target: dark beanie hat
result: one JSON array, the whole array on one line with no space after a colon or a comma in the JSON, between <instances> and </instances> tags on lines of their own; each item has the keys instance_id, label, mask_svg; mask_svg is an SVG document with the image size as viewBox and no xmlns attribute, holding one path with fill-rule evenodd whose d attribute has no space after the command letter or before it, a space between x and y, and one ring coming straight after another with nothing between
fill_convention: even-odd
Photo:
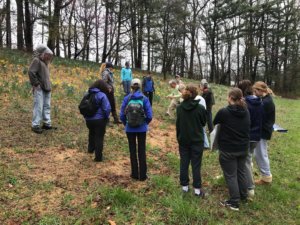
<instances>
[{"instance_id":1,"label":"dark beanie hat","mask_svg":"<svg viewBox=\"0 0 300 225\"><path fill-rule=\"evenodd\" d=\"M112 62L106 62L106 68L113 68L113 66Z\"/></svg>"}]
</instances>

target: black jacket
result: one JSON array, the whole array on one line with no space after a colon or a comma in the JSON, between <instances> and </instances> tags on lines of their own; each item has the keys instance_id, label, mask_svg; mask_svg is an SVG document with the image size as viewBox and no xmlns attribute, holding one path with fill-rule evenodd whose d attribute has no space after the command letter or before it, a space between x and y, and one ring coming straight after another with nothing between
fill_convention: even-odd
<instances>
[{"instance_id":1,"label":"black jacket","mask_svg":"<svg viewBox=\"0 0 300 225\"><path fill-rule=\"evenodd\" d=\"M213 125L220 124L220 130L218 142L220 151L227 152L238 152L247 151L249 146L250 121L250 117L249 113L247 109L240 106L234 105L230 105L225 108L219 110L215 117L213 123L215 124Z\"/></svg>"},{"instance_id":2,"label":"black jacket","mask_svg":"<svg viewBox=\"0 0 300 225\"><path fill-rule=\"evenodd\" d=\"M250 141L258 141L261 139L262 125L263 111L263 107L261 98L257 97L253 95L249 95L245 97L245 100L247 104L248 110L250 114L251 125L250 130Z\"/></svg>"},{"instance_id":3,"label":"black jacket","mask_svg":"<svg viewBox=\"0 0 300 225\"><path fill-rule=\"evenodd\" d=\"M272 135L273 130L273 126L275 122L275 106L271 96L270 95L266 95L266 96L262 98L263 104L263 112L262 129L262 133L261 138L266 140L270 140Z\"/></svg>"},{"instance_id":4,"label":"black jacket","mask_svg":"<svg viewBox=\"0 0 300 225\"><path fill-rule=\"evenodd\" d=\"M203 106L199 104L199 100L194 100L190 99L188 100L184 100L177 108L176 130L177 138L179 145L185 146L189 146L195 144L204 144L204 137L203 128L206 123L206 112Z\"/></svg>"},{"instance_id":5,"label":"black jacket","mask_svg":"<svg viewBox=\"0 0 300 225\"><path fill-rule=\"evenodd\" d=\"M206 110L208 111L212 111L212 107L215 103L214 95L211 89L209 88L205 88L203 91L202 97L205 99L206 105Z\"/></svg>"}]
</instances>

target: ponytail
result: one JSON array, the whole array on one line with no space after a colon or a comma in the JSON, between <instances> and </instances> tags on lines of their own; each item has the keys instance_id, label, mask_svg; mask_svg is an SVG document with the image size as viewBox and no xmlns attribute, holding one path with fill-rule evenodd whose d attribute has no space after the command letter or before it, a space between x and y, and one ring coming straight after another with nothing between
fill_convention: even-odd
<instances>
[{"instance_id":1,"label":"ponytail","mask_svg":"<svg viewBox=\"0 0 300 225\"><path fill-rule=\"evenodd\" d=\"M106 67L106 63L102 63L99 70L100 76L102 74Z\"/></svg>"},{"instance_id":2,"label":"ponytail","mask_svg":"<svg viewBox=\"0 0 300 225\"><path fill-rule=\"evenodd\" d=\"M242 93L241 89L237 88L232 88L229 92L228 96L229 96L232 101L233 101L235 105L238 105L244 108L247 108L247 105L243 97L243 93Z\"/></svg>"}]
</instances>

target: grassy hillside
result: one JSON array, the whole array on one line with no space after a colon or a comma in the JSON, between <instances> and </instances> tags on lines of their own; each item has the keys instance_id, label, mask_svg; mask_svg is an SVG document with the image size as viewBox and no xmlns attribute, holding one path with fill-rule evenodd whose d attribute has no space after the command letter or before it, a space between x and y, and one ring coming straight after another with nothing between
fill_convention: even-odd
<instances>
[{"instance_id":1,"label":"grassy hillside","mask_svg":"<svg viewBox=\"0 0 300 225\"><path fill-rule=\"evenodd\" d=\"M94 63L84 63L80 61L72 61L56 58L50 68L53 85L52 100L52 123L60 128L56 131L48 131L40 135L31 132L32 101L31 88L28 82L27 69L31 59L30 55L14 51L0 51L0 57L0 220L0 224L112 224L177 224L300 224L300 180L299 159L300 101L275 97L277 123L290 130L287 134L274 133L272 140L269 144L271 164L274 181L272 185L257 187L254 201L242 206L240 212L233 212L219 206L219 201L227 197L227 192L218 161L217 152L206 151L203 158L202 174L204 188L208 194L207 199L199 199L190 194L182 195L179 183L179 158L175 132L174 119L166 118L164 114L169 101L164 98L170 91L166 82L159 77L154 77L157 91L154 100L154 118L147 137L147 157L150 179L145 182L132 181L129 177L130 166L127 140L121 125L108 128L105 138L104 160L101 164L93 162L93 156L87 154L87 129L84 120L78 111L77 107L83 93L92 81L98 78L98 65ZM214 108L215 111L226 105L227 87L213 85L217 104ZM121 86L119 86L119 70L115 70L117 107L119 107L122 99ZM142 77L141 73L134 73L135 77Z\"/></svg>"}]
</instances>

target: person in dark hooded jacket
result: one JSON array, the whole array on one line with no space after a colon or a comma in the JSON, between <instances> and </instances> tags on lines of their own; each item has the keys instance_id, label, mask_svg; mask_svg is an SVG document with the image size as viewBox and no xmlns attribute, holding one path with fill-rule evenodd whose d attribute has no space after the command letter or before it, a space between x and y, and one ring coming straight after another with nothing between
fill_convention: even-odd
<instances>
[{"instance_id":1,"label":"person in dark hooded jacket","mask_svg":"<svg viewBox=\"0 0 300 225\"><path fill-rule=\"evenodd\" d=\"M193 181L194 192L196 196L204 197L204 193L201 189L202 185L201 176L201 167L204 144L204 132L203 128L206 123L206 111L204 107L200 103L199 105L199 100L194 100L197 95L197 87L193 85L187 85L183 92L182 96L184 100L177 108L176 130L177 140L179 145L180 161L180 183L182 187L183 192L188 192L189 178L188 171L190 162L192 167Z\"/></svg>"},{"instance_id":2,"label":"person in dark hooded jacket","mask_svg":"<svg viewBox=\"0 0 300 225\"><path fill-rule=\"evenodd\" d=\"M241 80L243 81L239 82L238 87L242 91L248 110L250 114L250 119L251 123L250 130L250 142L248 154L246 164L246 173L248 185L248 197L254 197L254 190L255 186L253 177L252 166L252 156L255 148L261 137L262 127L263 107L261 98L257 97L258 96L253 95L252 84L250 80Z\"/></svg>"},{"instance_id":3,"label":"person in dark hooded jacket","mask_svg":"<svg viewBox=\"0 0 300 225\"><path fill-rule=\"evenodd\" d=\"M126 96L125 97L122 103L120 113L120 119L125 126L125 130L127 137L129 146L131 166L131 178L137 180L144 181L148 178L147 174L146 151L146 133L148 130L148 125L152 119L152 108L148 98L142 94L141 89L141 80L134 78L131 83L132 93ZM144 116L144 120L142 124L136 127L132 127L128 122L126 114L128 104L131 100L136 101L141 101L143 105Z\"/></svg>"},{"instance_id":4,"label":"person in dark hooded jacket","mask_svg":"<svg viewBox=\"0 0 300 225\"><path fill-rule=\"evenodd\" d=\"M219 110L216 115L213 122L213 125L220 124L220 130L218 142L220 152L219 156L219 160L229 191L230 199L220 202L222 206L226 206L233 210L239 210L239 200L247 200L247 190L246 167L246 161L248 153L249 144L250 122L250 116L246 104L243 99L242 91L237 88L233 88L228 95L228 106Z\"/></svg>"},{"instance_id":5,"label":"person in dark hooded jacket","mask_svg":"<svg viewBox=\"0 0 300 225\"><path fill-rule=\"evenodd\" d=\"M85 117L86 123L89 130L88 152L91 153L95 152L95 157L94 161L99 162L103 160L102 151L103 153L103 147L104 137L106 130L106 126L109 119L109 115L111 111L111 107L108 99L106 95L110 92L106 84L103 80L98 80L92 84L89 89L87 93L95 93L95 102L98 108L94 116L89 117Z\"/></svg>"}]
</instances>

